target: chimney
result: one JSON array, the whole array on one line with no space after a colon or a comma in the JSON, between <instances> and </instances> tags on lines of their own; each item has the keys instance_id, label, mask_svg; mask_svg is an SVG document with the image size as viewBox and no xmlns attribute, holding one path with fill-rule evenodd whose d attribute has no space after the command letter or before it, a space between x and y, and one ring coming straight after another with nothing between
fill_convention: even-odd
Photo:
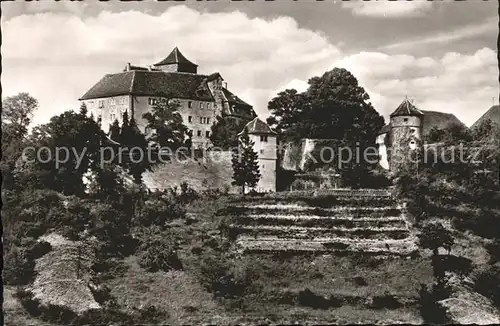
<instances>
[{"instance_id":1,"label":"chimney","mask_svg":"<svg viewBox=\"0 0 500 326\"><path fill-rule=\"evenodd\" d=\"M131 70L131 66L130 62L127 62L126 66L125 71L130 71Z\"/></svg>"},{"instance_id":2,"label":"chimney","mask_svg":"<svg viewBox=\"0 0 500 326\"><path fill-rule=\"evenodd\" d=\"M149 65L147 66L148 70L148 71L152 71L151 65Z\"/></svg>"}]
</instances>

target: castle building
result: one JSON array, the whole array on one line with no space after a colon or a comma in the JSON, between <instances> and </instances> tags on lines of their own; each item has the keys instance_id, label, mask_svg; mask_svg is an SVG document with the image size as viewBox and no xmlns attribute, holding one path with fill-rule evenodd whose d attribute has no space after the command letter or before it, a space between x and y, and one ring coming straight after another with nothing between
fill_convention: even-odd
<instances>
[{"instance_id":1,"label":"castle building","mask_svg":"<svg viewBox=\"0 0 500 326\"><path fill-rule=\"evenodd\" d=\"M379 162L380 166L391 171L397 171L401 166L401 164L408 164L403 160L408 157L409 151L415 149L419 141L429 134L432 129L444 129L453 124L464 125L454 114L441 112L420 110L411 102L406 98L402 102L390 116L390 122L379 131L376 141L378 146L380 159Z\"/></svg>"},{"instance_id":2,"label":"castle building","mask_svg":"<svg viewBox=\"0 0 500 326\"><path fill-rule=\"evenodd\" d=\"M134 118L141 132L146 133L150 132L146 127L146 121L142 118L144 113L150 112L156 103L169 99L176 100L179 104L178 111L183 118L183 122L191 132L193 145L198 148L207 148L210 144L210 138L211 127L215 122L217 116L227 116L236 120L249 121L257 116L252 106L245 102L228 90L221 75L217 72L209 75L197 74L198 66L187 59L176 47L166 58L149 67L142 67L134 66L128 63L122 72L107 74L85 93L79 100L85 104L96 120L100 121L102 129L107 132L111 124L116 120L121 124L123 114L126 110L129 116Z\"/></svg>"},{"instance_id":3,"label":"castle building","mask_svg":"<svg viewBox=\"0 0 500 326\"><path fill-rule=\"evenodd\" d=\"M243 130L239 135L240 135L246 130L248 133L250 139L254 144L254 149L258 155L258 161L261 177L256 187L256 191L261 192L275 192L276 190L277 153L277 133L270 128L265 122L256 117L253 120L246 124Z\"/></svg>"}]
</instances>

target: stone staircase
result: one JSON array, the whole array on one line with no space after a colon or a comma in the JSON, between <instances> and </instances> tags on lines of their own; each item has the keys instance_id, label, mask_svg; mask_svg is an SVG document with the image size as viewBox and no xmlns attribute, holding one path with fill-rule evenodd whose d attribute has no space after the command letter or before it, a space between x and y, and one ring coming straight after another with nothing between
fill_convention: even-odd
<instances>
[{"instance_id":1,"label":"stone staircase","mask_svg":"<svg viewBox=\"0 0 500 326\"><path fill-rule=\"evenodd\" d=\"M332 189L313 192L297 192L279 193L245 198L245 202L235 203L226 214L230 216L230 231L237 249L245 253L267 253L278 252L299 253L304 252L344 254L354 252L377 256L409 256L416 252L415 238L411 235L409 223L405 219L404 212L388 190L346 190Z\"/></svg>"}]
</instances>

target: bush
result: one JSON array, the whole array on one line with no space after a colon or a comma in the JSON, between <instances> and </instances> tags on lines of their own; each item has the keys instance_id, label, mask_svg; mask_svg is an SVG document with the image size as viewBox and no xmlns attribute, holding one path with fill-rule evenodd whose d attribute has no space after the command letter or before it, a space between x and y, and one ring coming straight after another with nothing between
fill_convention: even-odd
<instances>
[{"instance_id":1,"label":"bush","mask_svg":"<svg viewBox=\"0 0 500 326\"><path fill-rule=\"evenodd\" d=\"M441 300L445 299L449 297L448 291L438 284L434 284L433 288L430 290L424 285L422 283L419 293L419 298L418 302L420 313L422 317L425 324L446 324L450 322L447 317L446 309L438 303Z\"/></svg>"},{"instance_id":2,"label":"bush","mask_svg":"<svg viewBox=\"0 0 500 326\"><path fill-rule=\"evenodd\" d=\"M139 262L140 266L151 272L155 272L159 270L165 271L182 269L182 264L177 255L177 250L175 242L170 236L157 232L150 232L153 234L146 235L139 247Z\"/></svg>"},{"instance_id":3,"label":"bush","mask_svg":"<svg viewBox=\"0 0 500 326\"><path fill-rule=\"evenodd\" d=\"M491 266L484 270L478 272L474 277L474 289L479 293L485 296L491 300L498 307L500 307L500 263L496 263L495 265Z\"/></svg>"},{"instance_id":4,"label":"bush","mask_svg":"<svg viewBox=\"0 0 500 326\"><path fill-rule=\"evenodd\" d=\"M148 227L155 225L164 228L166 223L175 219L185 218L186 214L186 211L180 200L175 197L177 196L162 194L164 193L153 193L146 201L136 217L135 225Z\"/></svg>"},{"instance_id":5,"label":"bush","mask_svg":"<svg viewBox=\"0 0 500 326\"><path fill-rule=\"evenodd\" d=\"M252 282L252 274L248 269L246 265L231 265L230 260L226 257L221 257L213 255L210 255L203 258L200 267L200 282L209 292L213 293L214 297L228 298L232 299L242 297L244 293L250 289Z\"/></svg>"},{"instance_id":6,"label":"bush","mask_svg":"<svg viewBox=\"0 0 500 326\"><path fill-rule=\"evenodd\" d=\"M25 252L16 247L12 247L9 251L7 251L4 257L4 261L3 280L7 285L25 285L29 284L33 282L36 275L35 269L35 261L27 258Z\"/></svg>"}]
</instances>

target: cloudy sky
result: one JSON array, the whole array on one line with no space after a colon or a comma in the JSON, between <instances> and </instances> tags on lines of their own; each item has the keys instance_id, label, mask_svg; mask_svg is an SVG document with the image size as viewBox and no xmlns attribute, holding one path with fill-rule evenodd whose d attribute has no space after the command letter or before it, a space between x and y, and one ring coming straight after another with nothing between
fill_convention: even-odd
<instances>
[{"instance_id":1,"label":"cloudy sky","mask_svg":"<svg viewBox=\"0 0 500 326\"><path fill-rule=\"evenodd\" d=\"M198 64L200 73L220 72L228 84L228 88L253 105L260 116L267 117L267 102L281 90L288 88L305 89L309 78L336 67L344 67L353 73L370 95L372 104L386 118L406 96L413 98L418 108L453 113L469 126L494 103L498 103L499 92L497 55L498 11L496 1L435 2L419 1L380 2L288 0L240 2L225 0L211 1L162 2L144 1L135 3L103 2L2 2L2 97L25 91L39 99L40 109L35 115L35 123L44 123L53 115L79 106L77 99L105 74L121 71L127 62L139 65L152 64L164 58L176 45L190 61Z\"/></svg>"}]
</instances>

